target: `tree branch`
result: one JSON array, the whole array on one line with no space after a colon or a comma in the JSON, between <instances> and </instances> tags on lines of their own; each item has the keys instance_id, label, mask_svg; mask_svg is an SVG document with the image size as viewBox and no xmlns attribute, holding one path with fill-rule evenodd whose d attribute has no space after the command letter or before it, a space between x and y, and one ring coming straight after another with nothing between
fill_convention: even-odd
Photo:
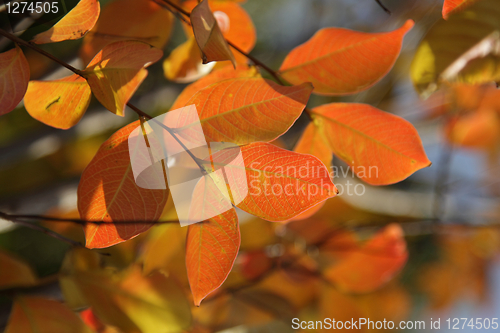
<instances>
[{"instance_id":1,"label":"tree branch","mask_svg":"<svg viewBox=\"0 0 500 333\"><path fill-rule=\"evenodd\" d=\"M392 14L390 10L382 4L381 0L375 0L378 5L387 13L390 15Z\"/></svg>"}]
</instances>

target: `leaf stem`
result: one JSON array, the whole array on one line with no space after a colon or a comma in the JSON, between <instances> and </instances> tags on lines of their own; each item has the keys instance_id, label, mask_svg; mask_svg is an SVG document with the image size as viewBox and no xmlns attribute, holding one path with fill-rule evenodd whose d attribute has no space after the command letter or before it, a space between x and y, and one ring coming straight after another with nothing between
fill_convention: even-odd
<instances>
[{"instance_id":1,"label":"leaf stem","mask_svg":"<svg viewBox=\"0 0 500 333\"><path fill-rule=\"evenodd\" d=\"M29 42L27 42L12 34L0 28L0 35L1 35L9 39L15 43L32 49L64 67L76 74L83 77L83 72L80 70L59 59L51 54L47 52L35 45Z\"/></svg>"}]
</instances>

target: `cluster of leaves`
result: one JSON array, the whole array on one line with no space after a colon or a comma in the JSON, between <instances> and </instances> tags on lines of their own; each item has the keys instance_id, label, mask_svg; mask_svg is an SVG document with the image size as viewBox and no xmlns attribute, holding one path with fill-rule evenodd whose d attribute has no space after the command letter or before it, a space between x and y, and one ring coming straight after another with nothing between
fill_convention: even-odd
<instances>
[{"instance_id":1,"label":"cluster of leaves","mask_svg":"<svg viewBox=\"0 0 500 333\"><path fill-rule=\"evenodd\" d=\"M1 34L17 43L15 48L0 54L0 115L10 112L24 99L24 106L32 117L52 127L70 129L84 116L92 95L110 112L123 117L127 105L141 116L139 120L123 127L105 141L82 175L78 190L78 209L81 220L90 221L84 225L86 248L105 248L135 238L174 213L168 190L149 190L136 185L131 169L127 137L148 115L128 102L148 74L147 67L162 58L172 28L174 13L182 19L187 40L163 59L165 78L177 82L191 82L176 99L171 110L195 104L207 141L233 142L241 147L248 181L258 180L259 194L251 191L236 207L256 217L293 226L316 213L337 191L328 171L333 154L357 171L377 167L377 174L357 173L359 178L371 185L386 185L400 182L416 171L430 165L416 130L408 121L366 104L332 103L306 109L310 94L334 96L354 94L373 86L390 71L399 54L404 36L415 25L410 19L393 32L367 33L338 28L324 28L288 54L277 72L271 70L248 55L256 43L255 29L249 16L237 2L220 0L184 1L114 0L101 11L98 0L81 0L78 5L48 31L41 33L29 44L6 32ZM216 291L229 276L240 249L241 236L235 208L203 222L192 225L183 231L168 225L149 238L142 258L122 272L104 268L96 252L78 248L69 253L59 277L67 306L44 298L17 296L7 332L30 332L40 325L44 332L112 332L110 325L124 332L157 332L158 325L171 333L190 326L191 309L175 278L165 273L167 257L173 256L169 244L185 237L185 259L193 303L199 306L204 298ZM498 26L499 4L496 0L446 1L443 10L444 20L432 28L417 50L411 72L417 91L427 96L443 85L450 85L454 103L467 112L452 113L446 131L451 141L466 145L498 147L498 109L494 103L496 90L476 85L499 80L495 65L498 57ZM333 237L324 237L325 231L318 227L305 241L330 254L327 265L318 270L315 263L287 248L280 264L292 275L319 276L340 290L358 293L370 292L379 288L398 272L407 260L406 244L400 226L389 225L366 242L360 242L353 232L335 232ZM33 45L83 38L80 57L87 66L82 70L56 60L75 73L62 79L49 81L30 81L29 66L20 46L42 51ZM0 289L36 285L39 281L25 264L9 255L0 253ZM260 250L245 253L240 274L247 281L261 279L277 262ZM304 111L311 120L293 151L278 147L272 142L290 129ZM293 195L265 190L275 185L291 184L306 190ZM91 308L82 313L88 328L70 309ZM257 67L269 70L275 81L262 77ZM450 34L471 37L450 43ZM479 16L485 20L477 29L470 29ZM480 89L489 99L473 100ZM336 291L330 291L332 299L344 297ZM284 172L283 165L296 166ZM32 328L25 327L29 315ZM258 67L247 65L250 58Z\"/></svg>"}]
</instances>

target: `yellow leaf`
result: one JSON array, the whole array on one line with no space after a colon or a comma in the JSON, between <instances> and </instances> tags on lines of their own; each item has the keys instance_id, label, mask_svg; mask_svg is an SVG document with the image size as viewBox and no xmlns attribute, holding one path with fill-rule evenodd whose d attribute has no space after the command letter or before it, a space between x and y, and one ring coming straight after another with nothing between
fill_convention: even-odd
<instances>
[{"instance_id":1,"label":"yellow leaf","mask_svg":"<svg viewBox=\"0 0 500 333\"><path fill-rule=\"evenodd\" d=\"M160 59L163 53L161 50L157 49L146 43L135 41L123 41L110 44L100 51L83 72L84 77L86 78L95 97L110 111L123 117L125 105L145 78L148 72L143 68Z\"/></svg>"},{"instance_id":2,"label":"yellow leaf","mask_svg":"<svg viewBox=\"0 0 500 333\"><path fill-rule=\"evenodd\" d=\"M85 79L76 74L54 81L30 81L24 100L26 109L32 117L45 124L56 128L67 129L77 124L84 114L90 104L91 90Z\"/></svg>"},{"instance_id":3,"label":"yellow leaf","mask_svg":"<svg viewBox=\"0 0 500 333\"><path fill-rule=\"evenodd\" d=\"M33 40L34 43L39 44L57 42L67 40L74 40L82 38L89 31L94 27L98 19L100 11L100 4L98 0L80 0L80 2L67 14L50 29L42 33L36 35Z\"/></svg>"}]
</instances>

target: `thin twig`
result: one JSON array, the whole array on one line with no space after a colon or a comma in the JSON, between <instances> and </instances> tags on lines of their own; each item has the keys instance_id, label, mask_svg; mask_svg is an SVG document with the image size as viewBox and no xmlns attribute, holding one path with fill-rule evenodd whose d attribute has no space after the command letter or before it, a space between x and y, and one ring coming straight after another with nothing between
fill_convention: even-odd
<instances>
[{"instance_id":1,"label":"thin twig","mask_svg":"<svg viewBox=\"0 0 500 333\"><path fill-rule=\"evenodd\" d=\"M382 4L383 3L379 0L375 0L378 5L387 13L390 15L392 14L390 10Z\"/></svg>"},{"instance_id":2,"label":"thin twig","mask_svg":"<svg viewBox=\"0 0 500 333\"><path fill-rule=\"evenodd\" d=\"M61 60L49 53L29 42L27 42L8 32L0 28L0 35L1 35L9 39L15 43L21 45L28 47L52 60L57 63L73 72L74 73L83 77L83 71L79 70L65 62Z\"/></svg>"},{"instance_id":3,"label":"thin twig","mask_svg":"<svg viewBox=\"0 0 500 333\"><path fill-rule=\"evenodd\" d=\"M438 222L442 220L445 210L445 206L446 202L445 198L447 190L447 185L449 177L452 156L453 150L453 146L445 145L440 157L437 173L437 177L434 190L433 216L436 222Z\"/></svg>"},{"instance_id":4,"label":"thin twig","mask_svg":"<svg viewBox=\"0 0 500 333\"><path fill-rule=\"evenodd\" d=\"M228 44L229 45L238 52L253 62L256 66L260 67L266 71L272 76L282 85L285 84L279 76L277 72L272 69L265 64L248 53L247 53L230 41L225 39ZM188 18L190 18L190 13L181 7L174 3L169 0L161 0L163 1L177 11L177 12L182 14ZM180 19L190 25L191 23L184 19Z\"/></svg>"},{"instance_id":5,"label":"thin twig","mask_svg":"<svg viewBox=\"0 0 500 333\"><path fill-rule=\"evenodd\" d=\"M0 218L7 220L12 222L41 232L49 236L64 242L74 247L85 247L80 243L61 235L49 229L33 223L25 221L8 214L0 212Z\"/></svg>"}]
</instances>

